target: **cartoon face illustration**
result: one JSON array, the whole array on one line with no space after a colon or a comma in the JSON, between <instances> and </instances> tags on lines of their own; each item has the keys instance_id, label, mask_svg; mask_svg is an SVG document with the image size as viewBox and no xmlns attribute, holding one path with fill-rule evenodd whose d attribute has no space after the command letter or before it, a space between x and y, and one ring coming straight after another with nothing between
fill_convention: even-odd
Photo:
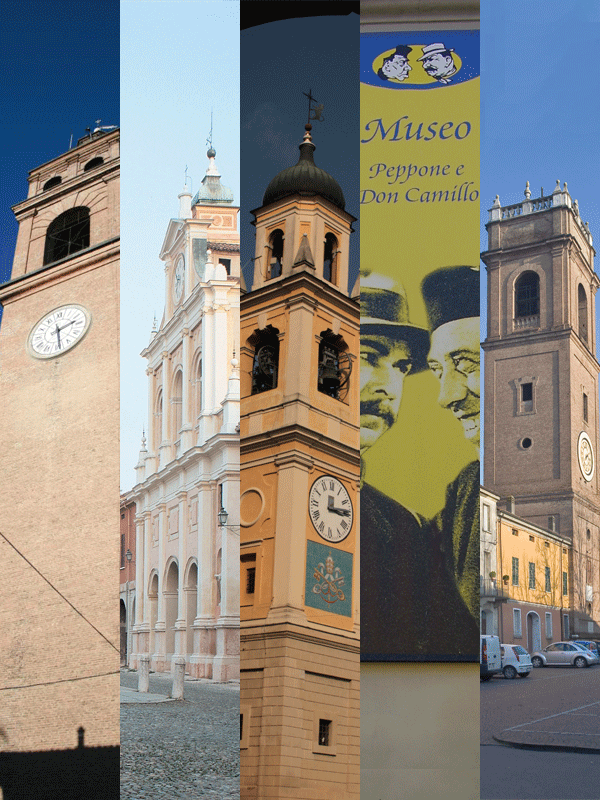
<instances>
[{"instance_id":1,"label":"cartoon face illustration","mask_svg":"<svg viewBox=\"0 0 600 800\"><path fill-rule=\"evenodd\" d=\"M408 55L413 48L403 45L398 45L394 52L385 57L382 65L377 74L383 80L388 80L393 79L402 81L407 78L412 67L408 64Z\"/></svg>"},{"instance_id":2,"label":"cartoon face illustration","mask_svg":"<svg viewBox=\"0 0 600 800\"><path fill-rule=\"evenodd\" d=\"M418 59L429 76L441 82L445 83L449 82L449 77L457 72L452 55L453 50L446 48L443 43L436 43L423 47L423 56Z\"/></svg>"},{"instance_id":3,"label":"cartoon face illustration","mask_svg":"<svg viewBox=\"0 0 600 800\"><path fill-rule=\"evenodd\" d=\"M399 55L396 55L392 58L384 61L382 68L383 73L385 74L387 78L395 78L403 81L408 75L408 74L411 69L407 59Z\"/></svg>"}]
</instances>

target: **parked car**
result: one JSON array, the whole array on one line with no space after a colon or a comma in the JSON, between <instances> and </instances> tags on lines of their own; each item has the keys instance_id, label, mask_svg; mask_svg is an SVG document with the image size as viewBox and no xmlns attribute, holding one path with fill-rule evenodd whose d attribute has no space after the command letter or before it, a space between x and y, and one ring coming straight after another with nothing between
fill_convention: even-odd
<instances>
[{"instance_id":1,"label":"parked car","mask_svg":"<svg viewBox=\"0 0 600 800\"><path fill-rule=\"evenodd\" d=\"M493 675L501 671L501 658L499 637L491 635L482 635L480 638L480 681L488 681Z\"/></svg>"},{"instance_id":2,"label":"parked car","mask_svg":"<svg viewBox=\"0 0 600 800\"><path fill-rule=\"evenodd\" d=\"M522 646L513 644L501 644L501 665L503 674L505 678L514 679L515 677L524 678L529 675L532 668L532 663L530 655Z\"/></svg>"},{"instance_id":3,"label":"parked car","mask_svg":"<svg viewBox=\"0 0 600 800\"><path fill-rule=\"evenodd\" d=\"M574 642L555 642L543 649L532 654L531 659L533 667L539 667L549 665L557 665L566 664L581 668L599 663L600 659L597 655L586 649L583 645L579 646Z\"/></svg>"},{"instance_id":4,"label":"parked car","mask_svg":"<svg viewBox=\"0 0 600 800\"><path fill-rule=\"evenodd\" d=\"M572 642L573 644L578 645L582 645L588 650L600 657L600 647L596 641L590 640L585 640L577 639Z\"/></svg>"}]
</instances>

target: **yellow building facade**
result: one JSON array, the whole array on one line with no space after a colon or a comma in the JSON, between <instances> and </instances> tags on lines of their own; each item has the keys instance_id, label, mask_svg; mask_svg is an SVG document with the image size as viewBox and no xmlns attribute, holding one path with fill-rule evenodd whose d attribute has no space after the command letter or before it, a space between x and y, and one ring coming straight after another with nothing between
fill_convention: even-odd
<instances>
[{"instance_id":1,"label":"yellow building facade","mask_svg":"<svg viewBox=\"0 0 600 800\"><path fill-rule=\"evenodd\" d=\"M569 539L546 531L509 513L498 510L497 521L497 574L495 580L507 602L501 604L498 633L502 642L520 644L531 653L553 642L569 638L569 583L571 548Z\"/></svg>"}]
</instances>

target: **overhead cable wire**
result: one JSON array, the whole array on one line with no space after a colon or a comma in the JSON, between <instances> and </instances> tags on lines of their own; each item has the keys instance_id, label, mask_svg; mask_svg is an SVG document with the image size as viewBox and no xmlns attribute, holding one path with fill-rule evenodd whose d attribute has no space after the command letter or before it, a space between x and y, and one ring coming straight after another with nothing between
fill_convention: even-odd
<instances>
[{"instance_id":1,"label":"overhead cable wire","mask_svg":"<svg viewBox=\"0 0 600 800\"><path fill-rule=\"evenodd\" d=\"M86 618L84 614L80 611L53 585L49 579L45 577L25 555L0 531L0 535L35 572L62 598L78 615L116 651L120 653L120 649L101 631L90 621Z\"/></svg>"}]
</instances>

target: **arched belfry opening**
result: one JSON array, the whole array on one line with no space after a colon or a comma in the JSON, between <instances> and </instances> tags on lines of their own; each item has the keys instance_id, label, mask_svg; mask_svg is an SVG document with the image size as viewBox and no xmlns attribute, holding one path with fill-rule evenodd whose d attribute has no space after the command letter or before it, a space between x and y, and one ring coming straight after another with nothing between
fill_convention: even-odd
<instances>
[{"instance_id":1,"label":"arched belfry opening","mask_svg":"<svg viewBox=\"0 0 600 800\"><path fill-rule=\"evenodd\" d=\"M282 229L277 229L271 233L269 240L269 249L270 253L268 267L268 273L267 278L270 279L280 277L282 273L282 267L284 248L284 235Z\"/></svg>"},{"instance_id":2,"label":"arched belfry opening","mask_svg":"<svg viewBox=\"0 0 600 800\"><path fill-rule=\"evenodd\" d=\"M347 350L347 345L341 336L335 334L329 329L320 333L318 372L318 390L322 393L341 401L345 400L348 393L352 362Z\"/></svg>"},{"instance_id":3,"label":"arched belfry opening","mask_svg":"<svg viewBox=\"0 0 600 800\"><path fill-rule=\"evenodd\" d=\"M52 188L62 183L62 176L54 176L44 183L42 191L47 191Z\"/></svg>"},{"instance_id":4,"label":"arched belfry opening","mask_svg":"<svg viewBox=\"0 0 600 800\"><path fill-rule=\"evenodd\" d=\"M540 310L540 283L539 276L534 271L527 271L520 275L515 284L515 318L521 318L539 316Z\"/></svg>"},{"instance_id":5,"label":"arched belfry opening","mask_svg":"<svg viewBox=\"0 0 600 800\"><path fill-rule=\"evenodd\" d=\"M44 265L60 260L88 247L90 243L90 222L89 209L85 207L76 207L62 213L47 227L44 255Z\"/></svg>"},{"instance_id":6,"label":"arched belfry opening","mask_svg":"<svg viewBox=\"0 0 600 800\"><path fill-rule=\"evenodd\" d=\"M334 234L330 233L325 234L324 247L324 260L323 275L324 279L332 283L337 283L337 263L338 241Z\"/></svg>"},{"instance_id":7,"label":"arched belfry opening","mask_svg":"<svg viewBox=\"0 0 600 800\"><path fill-rule=\"evenodd\" d=\"M582 284L578 284L578 332L581 339L587 344L588 342L588 308L587 295Z\"/></svg>"},{"instance_id":8,"label":"arched belfry opening","mask_svg":"<svg viewBox=\"0 0 600 800\"><path fill-rule=\"evenodd\" d=\"M269 325L264 329L255 331L253 335L248 339L248 343L254 350L252 373L252 395L258 394L276 388L278 380L279 366L279 331Z\"/></svg>"}]
</instances>

